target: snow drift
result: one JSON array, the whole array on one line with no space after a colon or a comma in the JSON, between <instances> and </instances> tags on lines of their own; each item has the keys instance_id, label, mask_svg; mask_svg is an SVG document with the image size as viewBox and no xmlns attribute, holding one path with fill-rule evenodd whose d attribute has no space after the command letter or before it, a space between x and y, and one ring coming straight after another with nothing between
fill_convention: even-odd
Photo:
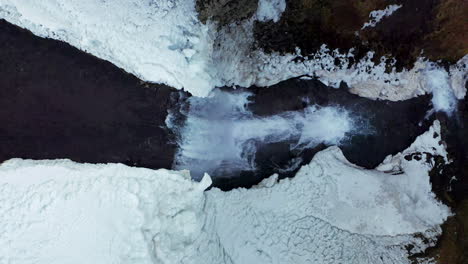
<instances>
[{"instance_id":1,"label":"snow drift","mask_svg":"<svg viewBox=\"0 0 468 264\"><path fill-rule=\"evenodd\" d=\"M405 151L393 157L389 156L377 170L365 170L349 163L337 147L332 147L318 153L309 165L303 166L294 178L277 181L276 174L252 189L236 189L226 193L216 189L204 191L211 183L207 175L201 182L193 182L186 171L153 170L129 167L118 164L78 164L67 160L37 161L14 159L3 163L0 167L0 263L58 263L198 263L202 264L237 263L373 263L410 263L405 245L411 244L415 246L412 252L418 252L434 243L434 239L440 232L439 226L450 213L448 208L436 200L430 188L428 172L433 166L424 159L405 160L402 156L422 151L447 157L440 139L440 127L437 120L431 129L420 137ZM428 238L429 243L423 243L423 238L412 236L417 232Z\"/></svg>"}]
</instances>

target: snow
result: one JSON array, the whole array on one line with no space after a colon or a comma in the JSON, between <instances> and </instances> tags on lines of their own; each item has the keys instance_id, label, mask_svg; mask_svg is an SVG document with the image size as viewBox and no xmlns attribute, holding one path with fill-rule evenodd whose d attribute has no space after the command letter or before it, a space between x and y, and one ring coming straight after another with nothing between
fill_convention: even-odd
<instances>
[{"instance_id":1,"label":"snow","mask_svg":"<svg viewBox=\"0 0 468 264\"><path fill-rule=\"evenodd\" d=\"M209 177L199 183L191 181L187 173L162 170L155 171L116 164L96 165L74 163L67 160L45 161L34 161L15 159L2 163L0 169L0 234L0 263L61 263L180 263L181 256L189 256L194 249L188 245L199 238L202 229L197 223L203 220L203 190L210 185Z\"/></svg>"},{"instance_id":2,"label":"snow","mask_svg":"<svg viewBox=\"0 0 468 264\"><path fill-rule=\"evenodd\" d=\"M179 149L176 155L175 169L190 169L193 177L198 179L206 172L212 175L219 175L236 174L242 170L255 170L254 160L257 146L269 143L288 141L292 142L291 149L311 148L321 143L335 145L346 138L351 133L361 133L366 130L359 125L355 117L351 117L347 110L336 106L322 107L311 105L302 111L291 111L268 117L257 117L246 107L249 103L249 97L254 95L248 92L230 92L215 90L211 97L205 98L191 97L188 103L190 107L183 124L176 125L171 122L173 116L169 115L166 122L168 126L179 138L178 143Z\"/></svg>"},{"instance_id":3,"label":"snow","mask_svg":"<svg viewBox=\"0 0 468 264\"><path fill-rule=\"evenodd\" d=\"M90 0L74 0L70 1L48 0L0 0L0 17L30 30L37 35L64 41L82 50L109 61L142 79L152 82L163 83L179 89L184 88L195 95L206 96L214 85L209 69L211 44L210 26L202 24L198 20L194 1L178 0L155 1L151 0L118 0L112 1Z\"/></svg>"},{"instance_id":4,"label":"snow","mask_svg":"<svg viewBox=\"0 0 468 264\"><path fill-rule=\"evenodd\" d=\"M426 69L433 67L433 63L421 57L416 62L413 68L397 71L394 66L397 61L382 57L378 63L373 63L374 53L370 52L360 60L354 63L353 49L346 53L342 53L337 50L331 50L324 44L319 51L308 56L302 56L298 48L295 53L287 54L272 53L267 54L261 50L255 49L253 32L254 18L243 22L229 25L220 30L217 34L215 41L215 48L213 52L213 62L218 70L217 77L220 83L229 86L239 86L248 87L252 85L261 86L270 86L284 80L299 76L315 77L327 85L337 87L344 81L350 88L350 92L369 98L395 101L404 100L432 92L431 88L427 86L427 78ZM464 58L451 67L449 78L452 84L451 88L456 92L458 100L466 91L463 80L466 80L466 58ZM336 61L340 62L337 66ZM387 69L391 69L388 73Z\"/></svg>"},{"instance_id":5,"label":"snow","mask_svg":"<svg viewBox=\"0 0 468 264\"><path fill-rule=\"evenodd\" d=\"M388 157L374 170L366 170L349 163L338 147L331 147L318 153L308 165L302 167L294 178L279 180L275 174L254 188L223 192L215 188L206 191L211 179L206 175L200 182L192 181L187 171L153 170L129 167L119 164L79 164L67 160L37 161L14 159L0 164L0 263L26 264L83 263L192 263L196 264L287 263L410 263L405 245L414 244L413 252L419 252L433 243L440 230L440 225L450 214L449 208L437 201L431 190L428 172L433 166L424 159L407 161L404 156L421 152L441 155L448 161L444 146L440 142L440 124L436 121L429 131L417 138L414 144L401 153ZM236 25L229 25L217 33L211 24L204 25L197 20L193 1L79 0L0 0L0 17L30 30L37 35L61 40L109 61L147 81L165 83L179 89L183 88L198 96L217 96L211 89L221 85L267 86L292 77L304 75L315 76L330 86L338 86L342 80L347 82L353 93L372 98L401 100L429 92L434 94L433 104L436 111L452 111L454 97L461 99L466 93L466 56L446 72L421 58L412 70L385 72L385 57L377 66L371 60L373 53L349 68L351 53L343 54L325 47L302 62L293 61L300 54L266 54L260 50L253 50L252 26L254 19L278 20L285 7L282 1L260 2L258 17ZM345 112L339 109L310 107L305 113L293 112L265 119L249 116L244 107L247 97L233 97L230 104L213 103L214 108L209 117L218 120L218 125L241 125L232 130L241 145L249 139L273 140L295 139L302 145L313 144L318 139L336 144L353 127ZM184 134L194 138L184 138L196 155L204 151L210 164L210 155L227 155L219 141L226 132L203 121L204 116L191 115L185 128L191 131L190 118L202 133ZM238 110L233 122L224 115L233 108ZM376 13L372 17L376 19L386 16L391 10ZM418 232L429 238L429 244L413 234ZM236 149L238 142L232 142L228 147ZM335 118L346 122L328 122ZM342 63L335 65L335 57Z\"/></svg>"},{"instance_id":6,"label":"snow","mask_svg":"<svg viewBox=\"0 0 468 264\"><path fill-rule=\"evenodd\" d=\"M68 160L38 161L15 159L0 164L0 263L48 263L162 263L227 264L256 263L262 264L291 263L408 263L406 245L414 244L413 254L433 244L440 231L440 225L450 213L448 208L436 200L430 189L428 170L432 168L424 159L407 161L402 155L423 151L446 156L445 147L439 143L440 125L436 121L429 131L422 135L404 152L388 158L377 170L366 170L349 163L338 147L331 147L317 154L309 165L303 166L294 178L279 180L275 174L252 189L236 189L225 193L215 188L204 191L211 183L208 175L200 182L191 181L187 171L153 170L129 167L119 164L78 164ZM423 238L411 235L420 231L430 242L423 244Z\"/></svg>"},{"instance_id":7,"label":"snow","mask_svg":"<svg viewBox=\"0 0 468 264\"><path fill-rule=\"evenodd\" d=\"M278 22L281 17L281 15L284 11L286 8L286 4L285 0L259 0L256 15L258 20L262 22L265 22L271 20L274 22Z\"/></svg>"},{"instance_id":8,"label":"snow","mask_svg":"<svg viewBox=\"0 0 468 264\"><path fill-rule=\"evenodd\" d=\"M369 15L369 16L371 19L370 21L365 23L361 29L363 29L369 27L375 27L377 23L381 21L384 17L388 17L389 16L397 10L403 6L394 4L388 6L383 10L379 10L371 11Z\"/></svg>"},{"instance_id":9,"label":"snow","mask_svg":"<svg viewBox=\"0 0 468 264\"><path fill-rule=\"evenodd\" d=\"M356 64L351 65L352 52L343 53L323 47L316 53L305 57L300 55L299 50L292 54L267 54L260 50L254 48L253 24L258 15L239 23L228 25L219 30L213 23L202 24L197 17L194 0L153 1L121 0L110 1L90 0L71 0L67 1L49 0L0 0L0 17L12 23L31 30L36 35L61 40L103 59L107 60L146 81L164 83L179 89L184 89L196 96L208 96L214 87L229 86L268 86L293 77L306 75L316 77L330 86L337 87L343 81L347 83L353 93L373 99L404 100L430 92L424 70L431 63L422 58L415 64L414 68L398 72L394 68L389 72L385 72L386 67L392 69L394 62L387 65L385 57L381 58L381 62L376 64L370 60L375 55L371 52ZM451 68L449 78L458 100L465 95L466 89L462 80L466 80L466 57ZM259 4L260 19L266 18L277 19L284 8L283 0L266 1L262 0ZM386 8L385 14L397 7L392 5ZM335 59L340 60L340 65L335 65Z\"/></svg>"},{"instance_id":10,"label":"snow","mask_svg":"<svg viewBox=\"0 0 468 264\"><path fill-rule=\"evenodd\" d=\"M462 100L466 95L466 89L465 84L467 83L468 79L468 54L467 54L454 65L451 65L449 70L450 74L450 79L452 88L457 99Z\"/></svg>"}]
</instances>

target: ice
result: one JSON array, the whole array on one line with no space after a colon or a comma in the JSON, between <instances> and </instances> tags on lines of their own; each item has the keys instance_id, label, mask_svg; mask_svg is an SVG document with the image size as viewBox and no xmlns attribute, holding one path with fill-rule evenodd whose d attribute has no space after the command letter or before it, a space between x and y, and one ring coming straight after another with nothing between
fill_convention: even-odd
<instances>
[{"instance_id":1,"label":"ice","mask_svg":"<svg viewBox=\"0 0 468 264\"><path fill-rule=\"evenodd\" d=\"M99 263L159 263L228 264L343 263L358 264L393 263L410 264L406 244L414 245L413 253L420 252L434 243L441 230L439 226L451 212L446 206L437 201L430 188L428 172L433 166L424 159L407 161L403 156L416 152L424 151L446 157L445 147L440 143L440 126L436 121L429 131L420 136L408 149L397 155L388 157L378 170L366 170L349 163L337 147L331 147L318 153L308 165L302 167L295 177L278 181L275 175L253 188L223 192L215 188L205 191L211 181L207 175L200 183L192 181L187 171L150 170L117 164L79 164L68 160L38 161L14 159L0 164L0 263L26 264ZM429 240L412 235L419 232Z\"/></svg>"}]
</instances>

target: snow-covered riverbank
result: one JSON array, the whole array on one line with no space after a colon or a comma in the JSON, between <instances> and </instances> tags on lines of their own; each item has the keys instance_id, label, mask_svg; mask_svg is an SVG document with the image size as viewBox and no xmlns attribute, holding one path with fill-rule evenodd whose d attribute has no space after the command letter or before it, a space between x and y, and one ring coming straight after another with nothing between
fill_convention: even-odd
<instances>
[{"instance_id":1,"label":"snow-covered riverbank","mask_svg":"<svg viewBox=\"0 0 468 264\"><path fill-rule=\"evenodd\" d=\"M420 238L415 238L412 234L421 232L431 241L440 231L439 226L450 213L448 208L436 200L430 186L428 172L432 167L425 159L409 161L402 156L421 151L446 156L445 149L440 143L440 128L437 121L430 130L418 138L415 143L401 154L389 158L376 170L365 170L347 162L338 147L332 147L318 153L310 164L301 168L294 178L279 181L273 176L252 189L236 189L226 193L216 189L204 190L211 184L208 175L200 182L193 182L187 172L133 168L117 164L80 164L65 160L37 161L14 159L0 165L0 232L0 262L6 263L190 263L308 263L316 261L323 263L409 263L404 245L413 244L416 252L426 247Z\"/></svg>"}]
</instances>

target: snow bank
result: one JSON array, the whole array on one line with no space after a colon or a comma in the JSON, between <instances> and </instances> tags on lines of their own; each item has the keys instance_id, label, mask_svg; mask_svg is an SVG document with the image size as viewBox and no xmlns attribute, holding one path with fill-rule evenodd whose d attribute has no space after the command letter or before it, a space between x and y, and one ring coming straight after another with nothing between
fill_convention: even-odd
<instances>
[{"instance_id":1,"label":"snow bank","mask_svg":"<svg viewBox=\"0 0 468 264\"><path fill-rule=\"evenodd\" d=\"M337 107L320 107L312 105L301 111L292 111L268 117L256 117L246 107L252 94L248 92L228 92L215 90L211 97L205 98L192 97L188 99L189 109L183 124L177 126L171 122L173 116L169 115L166 123L179 137L178 143L179 147L175 162L175 169L190 169L193 177L200 179L206 171L212 176L237 174L241 171L255 170L254 159L258 145L277 142L292 141L291 149L298 149L311 148L321 143L335 145L353 133L360 133L365 130L357 126L356 117L351 117L347 110Z\"/></svg>"},{"instance_id":2,"label":"snow bank","mask_svg":"<svg viewBox=\"0 0 468 264\"><path fill-rule=\"evenodd\" d=\"M96 0L73 0L69 1L47 0L0 0L0 17L20 26L31 30L34 34L67 42L72 45L96 56L109 61L144 80L160 83L164 83L179 89L184 88L195 95L205 96L215 84L210 74L210 52L212 47L209 26L204 25L198 21L194 1L178 0L153 1L125 0L106 1Z\"/></svg>"},{"instance_id":3,"label":"snow bank","mask_svg":"<svg viewBox=\"0 0 468 264\"><path fill-rule=\"evenodd\" d=\"M207 96L215 86L268 86L290 78L304 75L315 76L328 85L336 87L343 81L347 83L352 92L365 97L392 100L403 100L433 91L426 85L424 70L428 66L428 62L421 58L412 69L397 73L394 68L389 74L384 70L393 66L385 64L386 58L381 58L381 63L375 64L370 59L375 55L370 52L365 58L351 66L352 53L342 53L330 50L323 46L321 50L306 57L297 54L267 54L260 50L254 48L253 24L256 19L278 19L285 5L283 0L260 1L258 12L255 16L242 22L228 25L219 30L209 23L205 25L199 22L194 8L195 4L193 0L152 1L122 0L111 1L89 0L71 0L67 1L49 0L0 0L0 17L27 29L40 36L66 41L72 45L107 60L146 81L165 83L179 89L183 88L197 96ZM466 59L452 68L454 74L449 74L450 81L458 99L466 93L464 85L460 80L466 78ZM385 15L397 7L386 8ZM335 65L335 59L339 60L341 65Z\"/></svg>"},{"instance_id":4,"label":"snow bank","mask_svg":"<svg viewBox=\"0 0 468 264\"><path fill-rule=\"evenodd\" d=\"M226 193L216 189L203 192L210 183L209 176L199 183L191 181L187 172L133 168L117 164L95 165L74 163L66 160L49 161L9 160L0 166L0 263L48 263L163 263L226 264L257 263L261 264L308 263L409 263L404 245L414 244L413 252L417 252L434 243L434 239L440 232L439 226L449 214L448 208L435 200L430 190L428 171L431 167L424 159L407 161L402 155L423 151L445 155L445 148L439 144L440 126L436 122L431 130L419 137L412 146L400 154L389 158L376 170L366 170L349 163L337 147L332 147L317 154L309 165L303 167L294 178L278 181L275 175L251 189L236 189ZM424 244L422 239L412 236L417 231L429 238L429 244Z\"/></svg>"},{"instance_id":5,"label":"snow bank","mask_svg":"<svg viewBox=\"0 0 468 264\"><path fill-rule=\"evenodd\" d=\"M154 171L149 169L133 168L118 164L96 165L74 163L68 160L46 161L34 161L15 159L3 163L0 168L0 263L42 263L46 264L61 263L181 263L184 258L202 255L192 244L203 237L201 224L204 220L203 205L204 199L203 190L210 185L209 176L199 183L191 181L188 173L163 170Z\"/></svg>"},{"instance_id":6,"label":"snow bank","mask_svg":"<svg viewBox=\"0 0 468 264\"><path fill-rule=\"evenodd\" d=\"M372 11L370 12L369 16L371 19L370 21L365 23L361 29L363 29L369 27L375 27L377 23L381 21L384 17L388 17L389 16L397 10L403 6L401 5L397 5L393 4L395 5L390 5L386 7L386 8L382 10L378 10Z\"/></svg>"},{"instance_id":7,"label":"snow bank","mask_svg":"<svg viewBox=\"0 0 468 264\"><path fill-rule=\"evenodd\" d=\"M256 15L258 20L263 22L267 21L272 20L277 23L281 17L281 15L284 11L286 8L286 4L285 0L259 0Z\"/></svg>"}]
</instances>

